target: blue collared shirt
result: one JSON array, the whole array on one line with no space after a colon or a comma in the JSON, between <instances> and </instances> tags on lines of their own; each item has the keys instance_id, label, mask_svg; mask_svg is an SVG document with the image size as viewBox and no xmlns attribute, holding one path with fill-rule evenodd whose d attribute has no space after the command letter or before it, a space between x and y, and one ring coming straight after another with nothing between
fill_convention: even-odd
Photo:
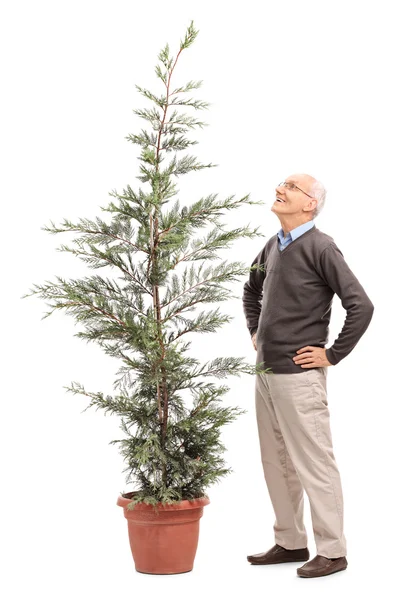
<instances>
[{"instance_id":1,"label":"blue collared shirt","mask_svg":"<svg viewBox=\"0 0 400 600\"><path fill-rule=\"evenodd\" d=\"M293 241L314 226L314 220L310 221L302 224L289 232L285 239L284 234L282 227L277 235L279 239L279 250L283 250L287 246Z\"/></svg>"}]
</instances>

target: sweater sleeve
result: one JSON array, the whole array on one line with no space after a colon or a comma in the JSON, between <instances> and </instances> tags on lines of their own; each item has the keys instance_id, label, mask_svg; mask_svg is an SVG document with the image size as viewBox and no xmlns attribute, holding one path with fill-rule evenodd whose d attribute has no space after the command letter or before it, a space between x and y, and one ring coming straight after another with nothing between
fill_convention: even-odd
<instances>
[{"instance_id":1,"label":"sweater sleeve","mask_svg":"<svg viewBox=\"0 0 400 600\"><path fill-rule=\"evenodd\" d=\"M320 260L321 274L326 283L341 300L342 305L347 313L344 325L341 332L331 347L326 350L326 356L331 365L336 365L352 351L368 327L374 311L374 306L356 277L350 269L337 245L333 242L322 252Z\"/></svg>"},{"instance_id":2,"label":"sweater sleeve","mask_svg":"<svg viewBox=\"0 0 400 600\"><path fill-rule=\"evenodd\" d=\"M244 312L247 326L251 336L258 330L258 322L261 311L263 291L263 284L265 277L264 261L265 259L265 246L259 253L252 263L248 280L244 285L242 299Z\"/></svg>"}]
</instances>

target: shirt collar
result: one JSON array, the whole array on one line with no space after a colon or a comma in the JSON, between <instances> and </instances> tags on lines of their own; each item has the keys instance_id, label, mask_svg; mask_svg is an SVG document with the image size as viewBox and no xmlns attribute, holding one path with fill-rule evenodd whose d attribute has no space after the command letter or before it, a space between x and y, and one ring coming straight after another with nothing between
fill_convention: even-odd
<instances>
[{"instance_id":1,"label":"shirt collar","mask_svg":"<svg viewBox=\"0 0 400 600\"><path fill-rule=\"evenodd\" d=\"M314 226L314 220L313 220L306 222L295 228L289 232L287 237L285 239L283 229L281 228L277 235L278 235L281 242L283 244L285 240L289 240L293 241Z\"/></svg>"}]
</instances>

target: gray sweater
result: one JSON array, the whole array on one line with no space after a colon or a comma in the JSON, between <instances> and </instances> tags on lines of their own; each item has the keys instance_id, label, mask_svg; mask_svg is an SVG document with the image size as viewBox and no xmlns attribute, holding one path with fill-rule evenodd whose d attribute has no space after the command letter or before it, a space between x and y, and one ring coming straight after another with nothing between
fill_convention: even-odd
<instances>
[{"instance_id":1,"label":"gray sweater","mask_svg":"<svg viewBox=\"0 0 400 600\"><path fill-rule=\"evenodd\" d=\"M372 318L374 307L366 292L349 267L332 237L322 232L315 225L280 251L277 234L270 238L253 262L248 281L244 285L242 301L247 325L251 336L256 330L257 355L256 363L263 362L262 369L270 368L273 373L301 373L308 369L294 363L293 358L298 350L306 345L322 347L328 342L329 327L333 297L336 292L347 312L343 329L331 347L326 350L327 359L332 365L336 365L351 352L366 330Z\"/></svg>"}]
</instances>

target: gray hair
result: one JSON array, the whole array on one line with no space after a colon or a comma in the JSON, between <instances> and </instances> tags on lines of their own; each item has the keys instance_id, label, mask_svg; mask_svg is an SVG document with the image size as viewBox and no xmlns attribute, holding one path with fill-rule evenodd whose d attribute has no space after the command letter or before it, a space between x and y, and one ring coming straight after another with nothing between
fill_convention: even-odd
<instances>
[{"instance_id":1,"label":"gray hair","mask_svg":"<svg viewBox=\"0 0 400 600\"><path fill-rule=\"evenodd\" d=\"M317 201L317 205L313 212L313 219L319 215L324 206L327 192L323 184L319 181L314 181L311 187L310 193Z\"/></svg>"}]
</instances>

